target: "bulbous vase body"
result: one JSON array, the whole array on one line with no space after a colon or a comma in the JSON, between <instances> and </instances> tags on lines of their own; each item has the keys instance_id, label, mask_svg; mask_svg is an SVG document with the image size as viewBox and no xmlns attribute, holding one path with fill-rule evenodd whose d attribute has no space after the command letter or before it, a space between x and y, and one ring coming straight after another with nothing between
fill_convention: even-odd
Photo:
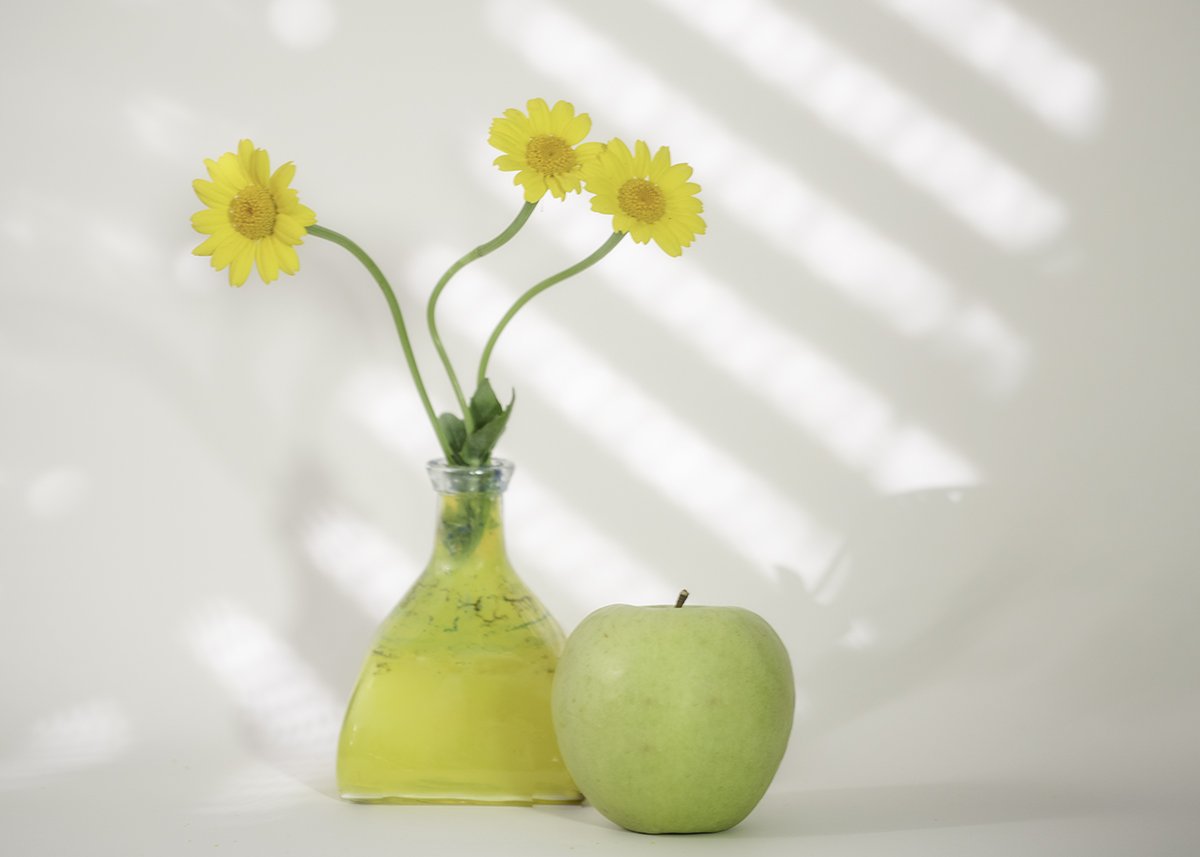
<instances>
[{"instance_id":1,"label":"bulbous vase body","mask_svg":"<svg viewBox=\"0 0 1200 857\"><path fill-rule=\"evenodd\" d=\"M380 626L347 709L339 742L337 772L342 797L363 802L500 804L573 803L582 799L561 760L551 717L550 692L564 637L559 625L513 570L505 549L501 496L513 471L509 462L496 461L484 468L464 468L433 461L428 467L437 495L437 527L433 554L426 569Z\"/></svg>"}]
</instances>

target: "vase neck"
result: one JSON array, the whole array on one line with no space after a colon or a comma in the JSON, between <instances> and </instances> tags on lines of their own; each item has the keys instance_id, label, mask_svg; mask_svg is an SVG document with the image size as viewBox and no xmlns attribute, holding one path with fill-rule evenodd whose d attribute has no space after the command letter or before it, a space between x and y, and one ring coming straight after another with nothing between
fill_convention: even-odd
<instances>
[{"instance_id":1,"label":"vase neck","mask_svg":"<svg viewBox=\"0 0 1200 857\"><path fill-rule=\"evenodd\" d=\"M448 466L443 462L431 462L428 468L437 497L437 509L434 560L440 564L457 564L472 556L489 557L507 562L504 532L502 496L512 472L512 464L496 460L490 466L474 468Z\"/></svg>"}]
</instances>

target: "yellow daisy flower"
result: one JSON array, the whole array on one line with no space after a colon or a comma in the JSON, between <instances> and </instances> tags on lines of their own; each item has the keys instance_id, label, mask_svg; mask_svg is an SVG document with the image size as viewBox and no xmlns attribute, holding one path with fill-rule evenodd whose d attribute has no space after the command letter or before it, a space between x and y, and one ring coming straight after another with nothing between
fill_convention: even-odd
<instances>
[{"instance_id":1,"label":"yellow daisy flower","mask_svg":"<svg viewBox=\"0 0 1200 857\"><path fill-rule=\"evenodd\" d=\"M702 188L689 180L693 169L685 163L672 164L668 147L660 147L652 157L645 141L638 140L632 153L623 141L614 138L599 156L584 167L587 191L594 194L591 204L593 211L613 215L613 231L629 233L635 242L647 243L652 239L670 256L681 256L682 248L690 245L696 235L705 234L706 224L699 215L703 208L701 201L695 196Z\"/></svg>"},{"instance_id":2,"label":"yellow daisy flower","mask_svg":"<svg viewBox=\"0 0 1200 857\"><path fill-rule=\"evenodd\" d=\"M194 191L207 208L194 214L191 219L194 230L209 237L192 251L194 255L211 256L212 267L217 270L229 267L229 283L234 286L242 286L255 264L263 281L268 283L278 278L280 270L290 275L296 273L300 266L294 246L302 243L307 228L316 222L315 212L299 203L297 191L289 187L296 169L290 161L271 174L268 152L254 147L249 139L239 141L237 153L226 152L217 160L205 159L211 181L198 179L193 182Z\"/></svg>"},{"instance_id":3,"label":"yellow daisy flower","mask_svg":"<svg viewBox=\"0 0 1200 857\"><path fill-rule=\"evenodd\" d=\"M580 192L582 167L602 150L601 144L581 142L591 130L591 120L587 114L576 115L572 104L559 100L551 109L542 98L527 101L528 115L512 107L491 123L488 143L503 152L493 163L503 171L518 171L513 183L524 187L526 202L538 202L548 189L556 198L565 199L567 192Z\"/></svg>"}]
</instances>

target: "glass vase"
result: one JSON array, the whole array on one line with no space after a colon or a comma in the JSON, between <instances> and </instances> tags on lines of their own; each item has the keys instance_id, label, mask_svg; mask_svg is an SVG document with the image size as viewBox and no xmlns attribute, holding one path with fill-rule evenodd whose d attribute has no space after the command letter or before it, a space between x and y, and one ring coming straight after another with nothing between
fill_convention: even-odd
<instances>
[{"instance_id":1,"label":"glass vase","mask_svg":"<svg viewBox=\"0 0 1200 857\"><path fill-rule=\"evenodd\" d=\"M436 537L428 566L379 628L347 708L338 747L337 775L341 797L362 802L490 804L578 803L582 798L562 763L551 719L550 692L564 637L559 625L513 570L506 553L501 498L513 470L510 462L496 460L481 468L451 467L441 460L427 467L437 495Z\"/></svg>"}]
</instances>

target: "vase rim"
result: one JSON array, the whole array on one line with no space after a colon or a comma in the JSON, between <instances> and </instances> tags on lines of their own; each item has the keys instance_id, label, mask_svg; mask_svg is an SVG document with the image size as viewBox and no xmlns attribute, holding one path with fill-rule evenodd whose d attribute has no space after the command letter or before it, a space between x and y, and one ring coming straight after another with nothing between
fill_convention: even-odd
<instances>
[{"instance_id":1,"label":"vase rim","mask_svg":"<svg viewBox=\"0 0 1200 857\"><path fill-rule=\"evenodd\" d=\"M435 459L428 462L426 468L435 489L440 493L446 494L471 493L499 493L506 489L514 469L514 464L509 460L494 458L487 465L451 465L444 459Z\"/></svg>"}]
</instances>

